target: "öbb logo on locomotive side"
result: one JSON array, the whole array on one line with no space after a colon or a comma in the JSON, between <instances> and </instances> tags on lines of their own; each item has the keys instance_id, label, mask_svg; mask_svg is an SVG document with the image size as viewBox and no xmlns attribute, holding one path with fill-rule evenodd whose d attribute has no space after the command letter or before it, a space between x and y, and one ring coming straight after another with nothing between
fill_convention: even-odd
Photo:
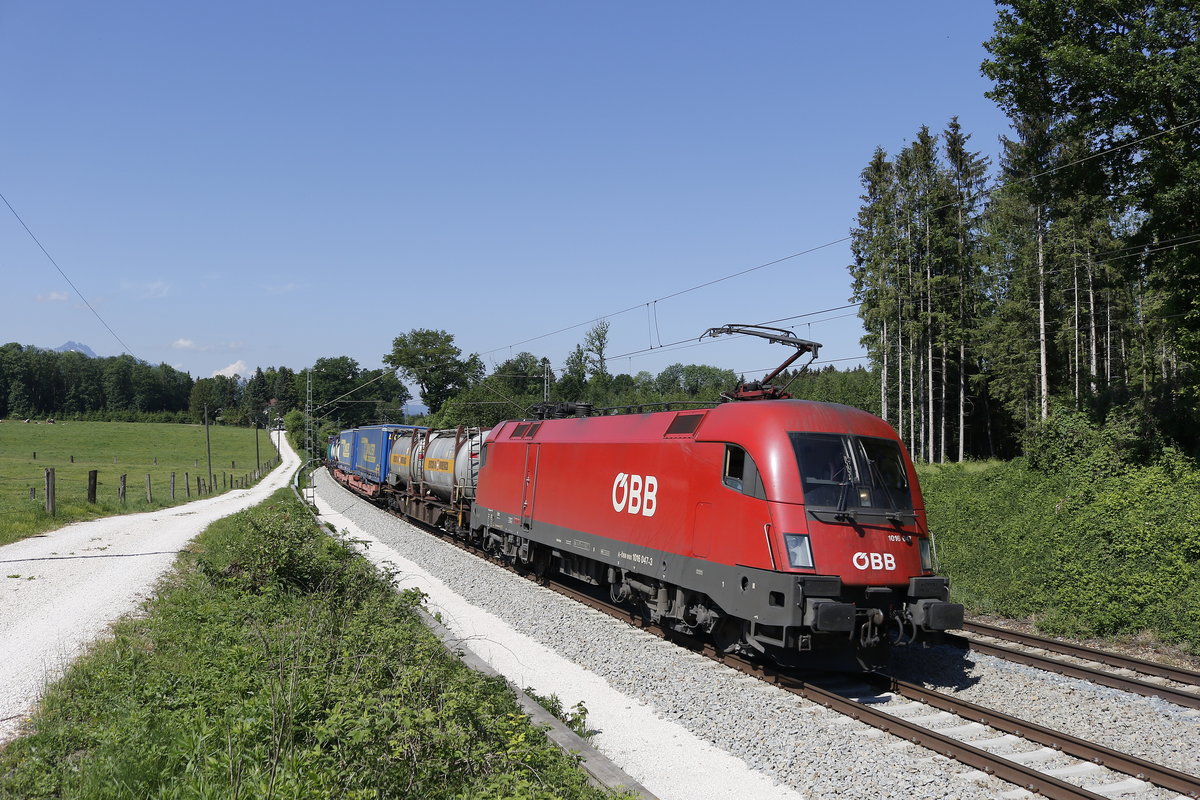
<instances>
[{"instance_id":1,"label":"\u00f6bb logo on locomotive side","mask_svg":"<svg viewBox=\"0 0 1200 800\"><path fill-rule=\"evenodd\" d=\"M869 568L873 570L895 570L896 564L894 555L890 553L878 553L856 552L852 558L852 562L855 567L860 570L866 570Z\"/></svg>"},{"instance_id":2,"label":"\u00f6bb logo on locomotive side","mask_svg":"<svg viewBox=\"0 0 1200 800\"><path fill-rule=\"evenodd\" d=\"M619 473L615 478L612 489L612 502L614 510L618 512L626 511L631 514L640 514L649 517L654 515L657 505L656 495L658 486L657 478L651 475L643 476L633 474Z\"/></svg>"}]
</instances>

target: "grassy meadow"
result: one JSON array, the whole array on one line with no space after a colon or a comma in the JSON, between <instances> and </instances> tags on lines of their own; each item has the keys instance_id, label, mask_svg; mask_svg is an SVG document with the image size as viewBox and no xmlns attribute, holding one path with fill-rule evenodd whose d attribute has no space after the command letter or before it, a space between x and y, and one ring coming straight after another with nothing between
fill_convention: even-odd
<instances>
[{"instance_id":1,"label":"grassy meadow","mask_svg":"<svg viewBox=\"0 0 1200 800\"><path fill-rule=\"evenodd\" d=\"M208 461L203 425L66 421L53 424L5 420L0 423L0 545L77 521L161 508L197 499L197 477L205 479ZM238 480L252 479L256 468L255 430L213 425L210 429L215 492L226 491ZM53 517L45 511L45 469L55 469L56 512ZM257 431L259 456L264 465L276 457L266 431ZM97 470L97 503L87 503L88 471ZM120 475L127 475L126 502L122 505L118 498ZM147 500L147 474L150 478L152 501ZM171 474L175 475L175 499L171 497Z\"/></svg>"}]
</instances>

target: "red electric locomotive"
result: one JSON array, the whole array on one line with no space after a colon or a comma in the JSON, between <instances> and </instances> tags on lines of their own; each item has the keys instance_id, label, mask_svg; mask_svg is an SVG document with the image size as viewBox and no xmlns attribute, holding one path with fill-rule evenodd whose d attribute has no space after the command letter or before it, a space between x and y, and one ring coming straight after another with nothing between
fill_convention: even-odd
<instances>
[{"instance_id":1,"label":"red electric locomotive","mask_svg":"<svg viewBox=\"0 0 1200 800\"><path fill-rule=\"evenodd\" d=\"M898 436L884 420L848 406L793 400L768 383L783 367L761 384L746 385L714 408L594 417L586 406L566 405L543 410L545 419L503 422L481 439L459 434L456 458L466 460L473 485L453 494L430 498L417 482L393 481L393 505L454 530L540 573L557 572L608 590L613 600L637 603L652 620L676 629L708 633L725 650L764 655L784 664L835 666L852 659L868 667L883 662L888 646L962 625L963 606L948 602L948 580L933 574L932 545L916 475ZM815 354L817 345L781 332L757 334ZM409 432L410 450L421 460L421 435ZM455 496L470 513L465 530L463 508L453 509ZM445 505L445 513L430 514L431 505Z\"/></svg>"}]
</instances>

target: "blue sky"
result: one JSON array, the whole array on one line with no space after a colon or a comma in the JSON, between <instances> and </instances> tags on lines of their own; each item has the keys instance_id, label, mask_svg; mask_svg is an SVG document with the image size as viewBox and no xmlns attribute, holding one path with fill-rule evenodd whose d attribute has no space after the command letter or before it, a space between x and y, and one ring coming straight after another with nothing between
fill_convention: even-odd
<instances>
[{"instance_id":1,"label":"blue sky","mask_svg":"<svg viewBox=\"0 0 1200 800\"><path fill-rule=\"evenodd\" d=\"M978 73L996 10L985 1L809 3L615 2L295 2L115 3L6 1L0 15L0 190L77 288L72 288L8 210L0 203L0 249L5 301L0 340L51 348L74 339L107 356L124 351L201 376L272 366L304 368L323 356L349 355L368 368L379 367L395 336L414 328L441 328L491 365L525 349L560 365L596 318L608 317L613 372L657 371L674 362L710 364L752 374L772 367L788 353L761 340L727 338L685 348L657 347L694 338L710 326L771 321L846 305L850 296L848 241L691 291L684 290L847 237L859 204L859 173L878 144L895 153L923 123L938 131L956 114L976 149L993 156L1008 122L983 94L990 86ZM825 343L820 360L848 367L862 354L860 321L847 309L789 321L798 335Z\"/></svg>"}]
</instances>

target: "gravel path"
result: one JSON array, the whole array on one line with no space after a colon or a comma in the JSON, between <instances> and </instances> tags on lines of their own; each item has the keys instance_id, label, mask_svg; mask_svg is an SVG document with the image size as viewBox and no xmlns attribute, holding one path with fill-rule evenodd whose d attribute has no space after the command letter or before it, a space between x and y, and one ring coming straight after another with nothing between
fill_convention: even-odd
<instances>
[{"instance_id":1,"label":"gravel path","mask_svg":"<svg viewBox=\"0 0 1200 800\"><path fill-rule=\"evenodd\" d=\"M300 463L299 458L284 441L282 464L255 486L166 509L84 522L0 547L0 744L16 736L47 683L56 679L70 663L106 632L110 623L134 611L153 593L156 582L171 569L180 549L212 522L255 504L286 484Z\"/></svg>"}]
</instances>

